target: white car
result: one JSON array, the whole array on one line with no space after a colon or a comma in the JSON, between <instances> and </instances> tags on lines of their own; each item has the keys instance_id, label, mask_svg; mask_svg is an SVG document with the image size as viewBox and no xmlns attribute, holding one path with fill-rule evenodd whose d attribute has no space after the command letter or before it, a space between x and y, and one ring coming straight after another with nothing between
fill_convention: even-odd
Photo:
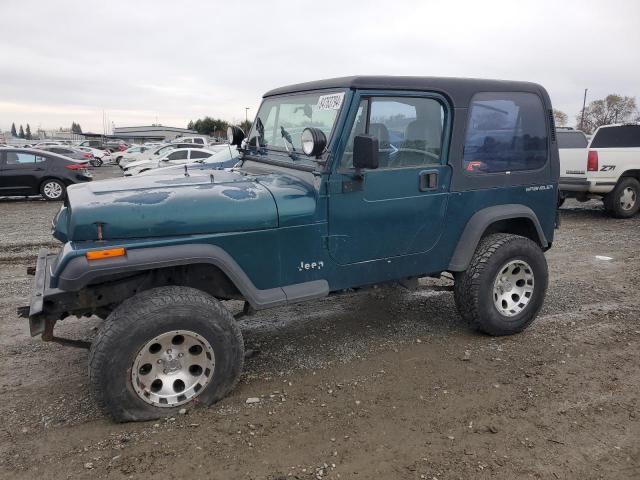
<instances>
[{"instance_id":1,"label":"white car","mask_svg":"<svg viewBox=\"0 0 640 480\"><path fill-rule=\"evenodd\" d=\"M216 153L215 151L199 148L179 148L168 152L164 155L156 159L141 160L136 162L130 163L124 170L124 176L133 176L149 170L174 165L181 165L189 163L199 159L205 159L210 157Z\"/></svg>"},{"instance_id":2,"label":"white car","mask_svg":"<svg viewBox=\"0 0 640 480\"><path fill-rule=\"evenodd\" d=\"M133 162L136 162L142 160L146 160L157 159L169 152L177 148L188 148L192 146L191 144L184 143L186 144L163 144L159 146L150 148L143 152L139 152L128 154L122 157L118 164L123 170Z\"/></svg>"},{"instance_id":3,"label":"white car","mask_svg":"<svg viewBox=\"0 0 640 480\"><path fill-rule=\"evenodd\" d=\"M101 166L102 164L110 162L111 158L111 152L108 150L103 150L91 147L81 146L77 146L76 149L93 155L94 159L90 160L90 164L93 166Z\"/></svg>"},{"instance_id":4,"label":"white car","mask_svg":"<svg viewBox=\"0 0 640 480\"><path fill-rule=\"evenodd\" d=\"M142 154L149 150L149 147L142 145L135 145L137 146L132 146L127 149L123 151L115 151L112 155L112 159L118 166L124 157L132 157L137 155Z\"/></svg>"},{"instance_id":5,"label":"white car","mask_svg":"<svg viewBox=\"0 0 640 480\"><path fill-rule=\"evenodd\" d=\"M172 140L171 143L190 143L204 145L209 145L212 139L208 137L204 136L191 136L187 137L178 137Z\"/></svg>"},{"instance_id":6,"label":"white car","mask_svg":"<svg viewBox=\"0 0 640 480\"><path fill-rule=\"evenodd\" d=\"M200 175L214 172L214 171L233 167L238 163L240 154L238 149L227 145L228 148L217 152L207 158L197 159L188 163L169 166L148 170L139 174L139 176L160 175L172 176L189 174Z\"/></svg>"},{"instance_id":7,"label":"white car","mask_svg":"<svg viewBox=\"0 0 640 480\"><path fill-rule=\"evenodd\" d=\"M628 218L636 214L640 208L640 123L603 125L596 130L588 146L586 157L562 167L559 184L560 190L565 197L576 197L580 202L595 198L603 198L606 212L617 218Z\"/></svg>"}]
</instances>

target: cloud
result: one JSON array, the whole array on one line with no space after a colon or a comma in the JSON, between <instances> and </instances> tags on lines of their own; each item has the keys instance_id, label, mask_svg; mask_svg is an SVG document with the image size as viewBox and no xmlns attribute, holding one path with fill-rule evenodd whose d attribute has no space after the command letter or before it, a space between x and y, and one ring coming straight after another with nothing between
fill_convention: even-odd
<instances>
[{"instance_id":1,"label":"cloud","mask_svg":"<svg viewBox=\"0 0 640 480\"><path fill-rule=\"evenodd\" d=\"M356 74L455 76L517 79L539 82L549 90L555 106L573 117L581 107L583 88L589 88L589 98L599 98L611 92L639 96L640 65L637 61L637 47L640 43L640 2L633 0L612 2L590 1L393 1L246 1L241 3L149 1L26 1L18 8L10 2L0 3L0 15L5 21L0 32L0 56L3 66L0 78L0 129L8 129L12 122L55 128L77 121L87 130L101 131L103 109L118 126L159 122L182 127L190 120L207 114L234 120L244 119L245 106L255 113L262 94L271 88L301 81Z\"/></svg>"}]
</instances>

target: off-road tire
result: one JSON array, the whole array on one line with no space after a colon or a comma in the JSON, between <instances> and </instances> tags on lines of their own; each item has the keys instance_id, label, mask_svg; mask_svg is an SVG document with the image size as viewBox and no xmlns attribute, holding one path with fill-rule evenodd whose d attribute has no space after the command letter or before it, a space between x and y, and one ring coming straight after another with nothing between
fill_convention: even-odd
<instances>
[{"instance_id":1,"label":"off-road tire","mask_svg":"<svg viewBox=\"0 0 640 480\"><path fill-rule=\"evenodd\" d=\"M518 235L498 233L486 236L480 242L466 271L457 273L455 277L454 296L456 305L460 315L476 329L490 335L497 336L514 334L522 331L530 325L537 315L543 303L548 282L548 270L545 256L540 247L530 239ZM534 289L529 302L519 314L509 317L500 313L494 304L493 297L494 282L501 268L511 260L523 260L532 268L534 279Z\"/></svg>"},{"instance_id":2,"label":"off-road tire","mask_svg":"<svg viewBox=\"0 0 640 480\"><path fill-rule=\"evenodd\" d=\"M226 396L237 384L242 370L244 358L244 347L241 332L233 316L218 300L206 293L193 288L170 286L151 289L140 293L122 303L106 319L92 344L89 356L89 375L91 389L100 407L117 422L141 421L174 415L181 408L190 408L200 405L209 406ZM174 407L155 406L143 400L136 392L133 386L131 370L138 352L149 341L162 334L175 330L189 330L205 338L214 350L215 364L210 381L196 397L188 403Z\"/></svg>"},{"instance_id":3,"label":"off-road tire","mask_svg":"<svg viewBox=\"0 0 640 480\"><path fill-rule=\"evenodd\" d=\"M43 181L40 186L40 192L43 198L48 201L59 201L64 200L66 193L66 187L64 183L60 180L53 178L48 178ZM56 196L51 193L53 190L62 192Z\"/></svg>"},{"instance_id":4,"label":"off-road tire","mask_svg":"<svg viewBox=\"0 0 640 480\"><path fill-rule=\"evenodd\" d=\"M623 177L620 180L611 192L604 196L603 201L606 213L616 218L629 218L637 214L640 208L640 182L636 179L632 177ZM620 199L627 189L631 189L635 194L635 204L629 209L625 210L621 204Z\"/></svg>"}]
</instances>

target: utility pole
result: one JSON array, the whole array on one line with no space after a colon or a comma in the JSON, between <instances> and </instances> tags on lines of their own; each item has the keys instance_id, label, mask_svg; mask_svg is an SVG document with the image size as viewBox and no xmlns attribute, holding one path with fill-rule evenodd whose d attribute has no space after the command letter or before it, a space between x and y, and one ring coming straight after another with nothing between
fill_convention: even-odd
<instances>
[{"instance_id":1,"label":"utility pole","mask_svg":"<svg viewBox=\"0 0 640 480\"><path fill-rule=\"evenodd\" d=\"M586 87L584 91L583 106L581 114L580 129L581 130L583 130L584 122L584 115L586 107L586 103L587 93L588 89Z\"/></svg>"},{"instance_id":2,"label":"utility pole","mask_svg":"<svg viewBox=\"0 0 640 480\"><path fill-rule=\"evenodd\" d=\"M245 125L248 124L248 110L251 108L249 107L245 107Z\"/></svg>"}]
</instances>

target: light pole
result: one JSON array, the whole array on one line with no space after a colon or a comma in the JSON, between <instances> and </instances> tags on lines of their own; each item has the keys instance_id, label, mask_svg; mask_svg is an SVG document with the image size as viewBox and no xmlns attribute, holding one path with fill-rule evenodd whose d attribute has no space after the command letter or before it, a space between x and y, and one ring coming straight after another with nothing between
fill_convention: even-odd
<instances>
[{"instance_id":1,"label":"light pole","mask_svg":"<svg viewBox=\"0 0 640 480\"><path fill-rule=\"evenodd\" d=\"M583 107L581 115L580 128L581 132L583 130L584 124L584 116L586 105L586 100L588 88L585 88L583 102Z\"/></svg>"},{"instance_id":2,"label":"light pole","mask_svg":"<svg viewBox=\"0 0 640 480\"><path fill-rule=\"evenodd\" d=\"M249 124L248 123L248 110L251 108L249 107L245 107L245 125Z\"/></svg>"}]
</instances>

